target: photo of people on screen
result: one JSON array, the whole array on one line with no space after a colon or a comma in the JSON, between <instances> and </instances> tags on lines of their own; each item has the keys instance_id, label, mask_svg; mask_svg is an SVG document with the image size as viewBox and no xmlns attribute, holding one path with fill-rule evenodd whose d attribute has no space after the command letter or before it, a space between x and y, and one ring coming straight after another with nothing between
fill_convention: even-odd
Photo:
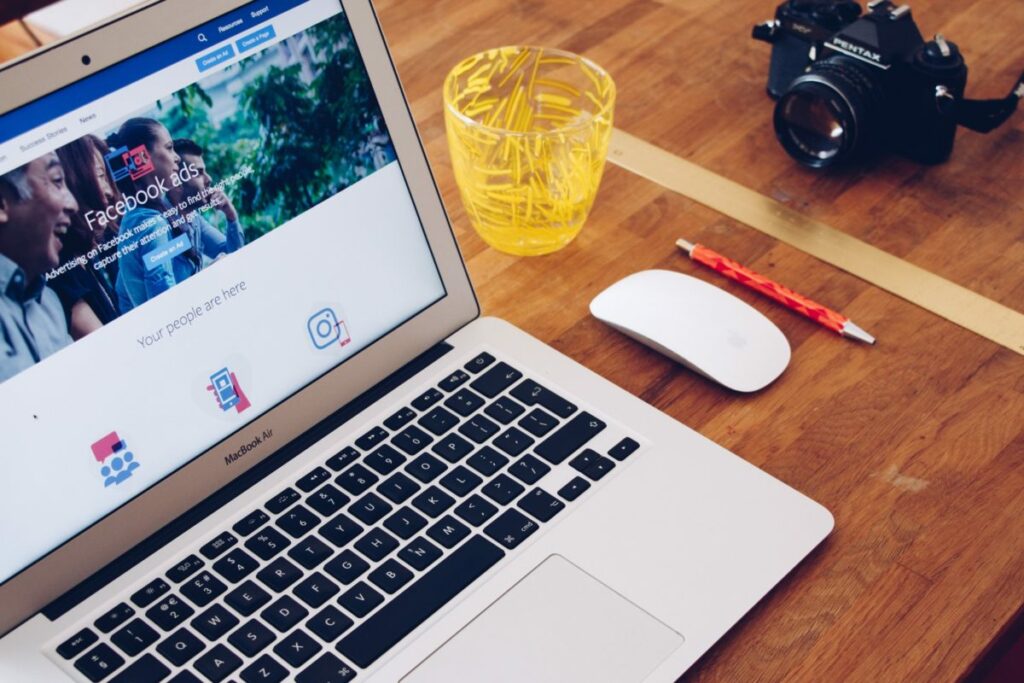
<instances>
[{"instance_id":1,"label":"photo of people on screen","mask_svg":"<svg viewBox=\"0 0 1024 683\"><path fill-rule=\"evenodd\" d=\"M209 269L322 202L396 160L393 146L345 15L341 14L285 39L104 125L80 138L0 176L0 382L5 381Z\"/></svg>"}]
</instances>

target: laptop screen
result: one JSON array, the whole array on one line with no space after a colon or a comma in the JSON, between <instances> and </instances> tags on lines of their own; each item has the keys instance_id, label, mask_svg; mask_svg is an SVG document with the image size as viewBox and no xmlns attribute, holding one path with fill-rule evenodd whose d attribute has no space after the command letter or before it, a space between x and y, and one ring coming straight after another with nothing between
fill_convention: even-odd
<instances>
[{"instance_id":1,"label":"laptop screen","mask_svg":"<svg viewBox=\"0 0 1024 683\"><path fill-rule=\"evenodd\" d=\"M240 8L0 117L0 391L3 477L0 481L0 584L445 296L445 290L353 34L338 0L260 0Z\"/></svg>"}]
</instances>

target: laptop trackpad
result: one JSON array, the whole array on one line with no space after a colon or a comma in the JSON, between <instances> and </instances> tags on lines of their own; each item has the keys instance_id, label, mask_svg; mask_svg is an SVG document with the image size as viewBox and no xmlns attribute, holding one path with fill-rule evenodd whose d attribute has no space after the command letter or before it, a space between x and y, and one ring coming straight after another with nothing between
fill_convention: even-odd
<instances>
[{"instance_id":1,"label":"laptop trackpad","mask_svg":"<svg viewBox=\"0 0 1024 683\"><path fill-rule=\"evenodd\" d=\"M535 682L608 681L618 683L640 681L683 642L683 637L611 589L560 556L555 555L548 558L403 679L403 683L448 683L452 681Z\"/></svg>"}]
</instances>

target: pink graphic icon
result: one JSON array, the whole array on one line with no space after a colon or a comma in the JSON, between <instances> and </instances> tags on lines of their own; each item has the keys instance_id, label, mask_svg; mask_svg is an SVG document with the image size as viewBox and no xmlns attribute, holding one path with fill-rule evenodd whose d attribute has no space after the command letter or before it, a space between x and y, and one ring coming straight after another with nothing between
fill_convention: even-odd
<instances>
[{"instance_id":1,"label":"pink graphic icon","mask_svg":"<svg viewBox=\"0 0 1024 683\"><path fill-rule=\"evenodd\" d=\"M215 397L218 405L225 413L233 407L238 415L251 407L251 403L241 388L236 375L225 368L211 376L211 384L206 387Z\"/></svg>"},{"instance_id":2,"label":"pink graphic icon","mask_svg":"<svg viewBox=\"0 0 1024 683\"><path fill-rule=\"evenodd\" d=\"M104 487L119 485L131 477L133 473L139 466L133 453L127 450L125 442L121 440L116 432L112 432L93 444L91 447L94 458L103 465L99 473L104 479Z\"/></svg>"}]
</instances>

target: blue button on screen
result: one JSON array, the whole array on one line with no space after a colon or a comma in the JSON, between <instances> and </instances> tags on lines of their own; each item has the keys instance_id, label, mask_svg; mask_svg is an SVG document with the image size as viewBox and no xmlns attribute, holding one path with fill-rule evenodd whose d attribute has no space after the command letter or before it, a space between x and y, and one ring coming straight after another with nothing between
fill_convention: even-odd
<instances>
[{"instance_id":1,"label":"blue button on screen","mask_svg":"<svg viewBox=\"0 0 1024 683\"><path fill-rule=\"evenodd\" d=\"M147 270L151 270L169 261L175 257L189 250L192 246L188 235L180 235L159 248L144 255L144 260Z\"/></svg>"},{"instance_id":2,"label":"blue button on screen","mask_svg":"<svg viewBox=\"0 0 1024 683\"><path fill-rule=\"evenodd\" d=\"M229 44L212 52L202 56L196 60L200 73L213 68L235 56L234 48Z\"/></svg>"},{"instance_id":3,"label":"blue button on screen","mask_svg":"<svg viewBox=\"0 0 1024 683\"><path fill-rule=\"evenodd\" d=\"M273 26L268 26L245 36L237 40L236 44L240 53L250 50L275 38L276 34L275 30Z\"/></svg>"}]
</instances>

